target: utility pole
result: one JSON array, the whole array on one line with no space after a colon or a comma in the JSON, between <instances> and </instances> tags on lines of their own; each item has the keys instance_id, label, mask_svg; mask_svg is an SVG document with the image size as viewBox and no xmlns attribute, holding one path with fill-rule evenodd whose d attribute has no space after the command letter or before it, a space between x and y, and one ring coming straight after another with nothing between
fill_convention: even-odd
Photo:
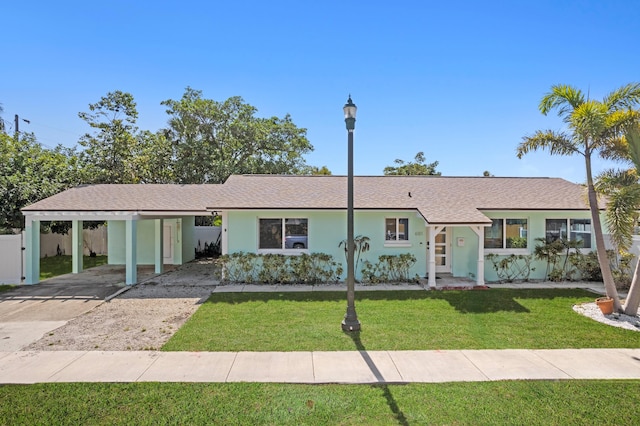
<instances>
[{"instance_id":1,"label":"utility pole","mask_svg":"<svg viewBox=\"0 0 640 426\"><path fill-rule=\"evenodd\" d=\"M14 118L15 130L16 139L18 139L19 135L19 118L18 114L15 114ZM30 124L30 121L26 119L22 119L22 121L27 122L25 123Z\"/></svg>"}]
</instances>

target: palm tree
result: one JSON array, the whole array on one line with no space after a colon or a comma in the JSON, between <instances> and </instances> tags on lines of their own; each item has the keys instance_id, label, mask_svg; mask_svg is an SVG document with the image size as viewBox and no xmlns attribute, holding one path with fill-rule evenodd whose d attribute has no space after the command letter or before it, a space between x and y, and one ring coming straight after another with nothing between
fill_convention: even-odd
<instances>
[{"instance_id":1,"label":"palm tree","mask_svg":"<svg viewBox=\"0 0 640 426\"><path fill-rule=\"evenodd\" d=\"M602 273L606 294L614 300L614 309L618 311L622 309L607 256L600 217L597 196L592 175L591 160L593 153L605 153L610 146L620 142L623 137L623 131L625 126L637 119L638 113L632 109L640 102L640 84L634 82L611 92L600 101L590 99L580 90L568 85L555 85L542 99L539 105L540 110L545 116L554 109L568 127L568 132L547 131L538 131L532 136L525 136L517 149L518 159L532 150L548 150L551 155L570 155L579 154L584 156L587 181L588 197L599 263Z\"/></svg>"},{"instance_id":2,"label":"palm tree","mask_svg":"<svg viewBox=\"0 0 640 426\"><path fill-rule=\"evenodd\" d=\"M596 188L607 195L609 199L605 218L613 243L621 250L628 250L638 217L637 213L640 208L640 184L638 180L640 175L640 125L635 124L626 131L626 158L633 164L633 168L621 171L609 170L597 178ZM637 314L640 303L640 256L636 266L628 296L623 307L624 313L633 316Z\"/></svg>"}]
</instances>

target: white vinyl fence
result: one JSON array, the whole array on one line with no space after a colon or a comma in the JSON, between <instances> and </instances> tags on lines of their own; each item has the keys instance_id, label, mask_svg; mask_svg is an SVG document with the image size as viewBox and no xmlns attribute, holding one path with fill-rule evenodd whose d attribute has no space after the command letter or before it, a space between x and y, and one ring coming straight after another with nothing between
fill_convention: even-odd
<instances>
[{"instance_id":1,"label":"white vinyl fence","mask_svg":"<svg viewBox=\"0 0 640 426\"><path fill-rule=\"evenodd\" d=\"M0 235L0 284L19 284L24 276L23 258L24 252L22 249L23 234L18 234L16 235Z\"/></svg>"},{"instance_id":2,"label":"white vinyl fence","mask_svg":"<svg viewBox=\"0 0 640 426\"><path fill-rule=\"evenodd\" d=\"M205 244L208 245L215 244L218 240L221 233L221 226L195 226L194 229L194 241L196 245L196 253L204 252L205 248Z\"/></svg>"}]
</instances>

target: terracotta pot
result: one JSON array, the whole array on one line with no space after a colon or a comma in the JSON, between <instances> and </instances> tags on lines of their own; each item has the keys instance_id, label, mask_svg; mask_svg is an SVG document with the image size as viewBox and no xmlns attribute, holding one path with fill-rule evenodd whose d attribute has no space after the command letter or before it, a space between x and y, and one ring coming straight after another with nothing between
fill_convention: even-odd
<instances>
[{"instance_id":1,"label":"terracotta pot","mask_svg":"<svg viewBox=\"0 0 640 426\"><path fill-rule=\"evenodd\" d=\"M596 303L604 315L608 315L613 313L613 299L611 298L606 297L596 298Z\"/></svg>"}]
</instances>

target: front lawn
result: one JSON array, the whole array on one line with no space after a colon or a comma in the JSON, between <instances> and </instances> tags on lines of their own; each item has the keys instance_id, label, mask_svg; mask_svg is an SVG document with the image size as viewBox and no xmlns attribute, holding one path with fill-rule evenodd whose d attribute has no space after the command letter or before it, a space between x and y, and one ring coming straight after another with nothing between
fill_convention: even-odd
<instances>
[{"instance_id":1,"label":"front lawn","mask_svg":"<svg viewBox=\"0 0 640 426\"><path fill-rule=\"evenodd\" d=\"M117 424L154 425L166 424L197 425L221 424L228 425L375 425L454 424L458 425L497 424L528 425L532 424L625 425L636 424L640 416L640 381L523 381L390 385L295 385L252 383L205 384L201 383L62 383L0 386L0 424L41 425Z\"/></svg>"},{"instance_id":2,"label":"front lawn","mask_svg":"<svg viewBox=\"0 0 640 426\"><path fill-rule=\"evenodd\" d=\"M72 273L72 256L68 255L62 255L58 256L45 257L40 260L40 280L46 279L65 274ZM86 269L107 264L108 257L103 255L104 256L97 256L93 257L87 256L83 256L83 268Z\"/></svg>"},{"instance_id":3,"label":"front lawn","mask_svg":"<svg viewBox=\"0 0 640 426\"><path fill-rule=\"evenodd\" d=\"M312 351L375 350L495 349L582 348L640 348L640 333L604 325L572 311L572 304L595 300L596 295L588 291L555 289L533 290L492 289L485 291L356 291L356 309L363 328L360 333L342 333L340 325L347 305L344 292L232 293L214 293L167 343L162 349L168 351Z\"/></svg>"}]
</instances>

